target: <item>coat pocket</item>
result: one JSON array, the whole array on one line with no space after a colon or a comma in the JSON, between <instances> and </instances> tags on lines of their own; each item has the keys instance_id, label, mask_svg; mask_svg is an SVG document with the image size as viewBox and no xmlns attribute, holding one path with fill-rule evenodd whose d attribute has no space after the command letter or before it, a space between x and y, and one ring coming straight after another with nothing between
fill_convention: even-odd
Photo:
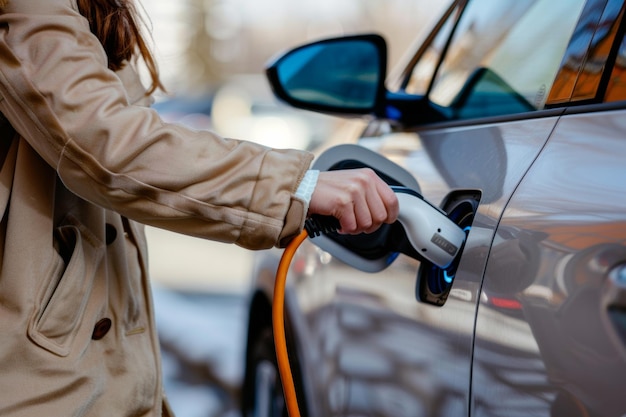
<instances>
[{"instance_id":1,"label":"coat pocket","mask_svg":"<svg viewBox=\"0 0 626 417\"><path fill-rule=\"evenodd\" d=\"M80 326L93 285L93 282L104 252L104 245L82 225L69 224L60 227L56 230L55 239L58 254L50 267L47 282L42 288L40 295L40 302L30 323L28 331L29 337L37 344L43 348L60 356L67 356L71 351L72 345Z\"/></svg>"}]
</instances>

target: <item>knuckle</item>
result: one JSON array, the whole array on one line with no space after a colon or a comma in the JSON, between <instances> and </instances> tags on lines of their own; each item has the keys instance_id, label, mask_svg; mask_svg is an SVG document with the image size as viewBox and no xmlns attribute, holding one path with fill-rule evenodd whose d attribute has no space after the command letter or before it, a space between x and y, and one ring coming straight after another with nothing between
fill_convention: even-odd
<instances>
[{"instance_id":1,"label":"knuckle","mask_svg":"<svg viewBox=\"0 0 626 417\"><path fill-rule=\"evenodd\" d=\"M335 205L338 209L343 210L347 208L351 208L353 199L351 195L349 194L344 194L337 196L337 197L335 201Z\"/></svg>"},{"instance_id":2,"label":"knuckle","mask_svg":"<svg viewBox=\"0 0 626 417\"><path fill-rule=\"evenodd\" d=\"M362 174L361 179L364 183L371 183L374 181L378 179L378 177L376 173L370 168L365 168Z\"/></svg>"},{"instance_id":3,"label":"knuckle","mask_svg":"<svg viewBox=\"0 0 626 417\"><path fill-rule=\"evenodd\" d=\"M351 222L349 222L345 224L342 224L342 231L349 234L355 233L357 229L355 224Z\"/></svg>"},{"instance_id":4,"label":"knuckle","mask_svg":"<svg viewBox=\"0 0 626 417\"><path fill-rule=\"evenodd\" d=\"M373 216L374 224L378 224L378 225L382 223L386 220L388 216L386 212L382 211L378 211L371 216Z\"/></svg>"},{"instance_id":5,"label":"knuckle","mask_svg":"<svg viewBox=\"0 0 626 417\"><path fill-rule=\"evenodd\" d=\"M370 219L366 220L367 221L362 222L361 227L362 230L367 230L374 226L374 222Z\"/></svg>"}]
</instances>

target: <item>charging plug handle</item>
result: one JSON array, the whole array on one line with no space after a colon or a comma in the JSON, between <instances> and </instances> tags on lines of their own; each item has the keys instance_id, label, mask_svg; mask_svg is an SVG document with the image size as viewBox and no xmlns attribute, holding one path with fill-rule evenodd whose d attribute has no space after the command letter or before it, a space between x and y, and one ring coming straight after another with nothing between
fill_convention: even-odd
<instances>
[{"instance_id":1,"label":"charging plug handle","mask_svg":"<svg viewBox=\"0 0 626 417\"><path fill-rule=\"evenodd\" d=\"M398 222L402 225L407 238L414 250L422 257L442 269L448 267L454 260L461 249L466 237L465 233L458 225L448 218L444 211L425 200L422 195L411 189L405 187L391 186L396 194L399 201L399 209Z\"/></svg>"},{"instance_id":2,"label":"charging plug handle","mask_svg":"<svg viewBox=\"0 0 626 417\"><path fill-rule=\"evenodd\" d=\"M448 267L455 259L462 247L466 237L465 233L458 225L448 218L444 211L425 200L421 194L409 188L400 186L390 186L396 194L399 201L399 213L397 222L392 225L383 225L379 231L369 235L363 234L357 239L375 239L372 241L383 241L382 245L389 250L402 253L419 260L426 260L442 269ZM340 227L340 223L335 217L314 215L305 221L305 228L310 238L336 232ZM342 239L341 235L336 238Z\"/></svg>"}]
</instances>

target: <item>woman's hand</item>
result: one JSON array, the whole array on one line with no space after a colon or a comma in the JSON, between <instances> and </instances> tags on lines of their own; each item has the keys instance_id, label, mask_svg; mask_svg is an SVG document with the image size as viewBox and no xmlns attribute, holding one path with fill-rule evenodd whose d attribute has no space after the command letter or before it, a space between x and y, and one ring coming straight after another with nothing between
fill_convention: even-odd
<instances>
[{"instance_id":1,"label":"woman's hand","mask_svg":"<svg viewBox=\"0 0 626 417\"><path fill-rule=\"evenodd\" d=\"M384 223L393 223L397 218L399 207L396 195L384 181L377 176L373 170L366 168L355 169L320 172L317 184L310 201L309 208L309 214L329 215L338 219L341 225L340 233L349 234L370 233L375 231Z\"/></svg>"}]
</instances>

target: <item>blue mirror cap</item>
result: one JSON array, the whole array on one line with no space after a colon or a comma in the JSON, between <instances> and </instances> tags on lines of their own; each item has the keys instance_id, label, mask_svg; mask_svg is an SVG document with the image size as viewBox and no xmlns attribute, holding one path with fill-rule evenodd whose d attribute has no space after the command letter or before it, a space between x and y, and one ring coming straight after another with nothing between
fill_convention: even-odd
<instances>
[{"instance_id":1,"label":"blue mirror cap","mask_svg":"<svg viewBox=\"0 0 626 417\"><path fill-rule=\"evenodd\" d=\"M348 116L379 115L384 113L384 102L386 93L385 84L387 65L387 47L384 38L377 34L360 34L324 39L294 48L270 60L266 67L266 75L274 94L277 98L293 107L320 112ZM284 69L283 65L298 54L304 56L313 51L340 45L346 49L353 45L354 49L363 44L374 47L377 59L375 87L375 96L364 105L357 105L346 103L331 104L313 100L299 98L289 93L280 77L279 70ZM309 79L323 80L329 77L328 73L323 72L305 62L301 66L314 76ZM358 73L353 76L349 73L345 80L358 81Z\"/></svg>"}]
</instances>

